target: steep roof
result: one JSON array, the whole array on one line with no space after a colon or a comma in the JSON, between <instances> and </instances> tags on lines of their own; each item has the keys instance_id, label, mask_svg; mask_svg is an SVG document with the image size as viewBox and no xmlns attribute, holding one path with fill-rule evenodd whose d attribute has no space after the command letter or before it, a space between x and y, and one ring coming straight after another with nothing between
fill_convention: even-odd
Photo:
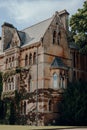
<instances>
[{"instance_id":1,"label":"steep roof","mask_svg":"<svg viewBox=\"0 0 87 130\"><path fill-rule=\"evenodd\" d=\"M25 32L17 31L19 37L21 42L21 47L25 42Z\"/></svg>"},{"instance_id":2,"label":"steep roof","mask_svg":"<svg viewBox=\"0 0 87 130\"><path fill-rule=\"evenodd\" d=\"M39 42L44 35L47 29L51 23L53 19L53 17L52 17L48 19L34 25L30 27L23 30L21 31L25 32L25 41L24 46L28 44L29 45L33 43Z\"/></svg>"},{"instance_id":3,"label":"steep roof","mask_svg":"<svg viewBox=\"0 0 87 130\"><path fill-rule=\"evenodd\" d=\"M60 57L55 57L51 65L51 68L58 68L63 69L67 69L69 68L65 65Z\"/></svg>"}]
</instances>

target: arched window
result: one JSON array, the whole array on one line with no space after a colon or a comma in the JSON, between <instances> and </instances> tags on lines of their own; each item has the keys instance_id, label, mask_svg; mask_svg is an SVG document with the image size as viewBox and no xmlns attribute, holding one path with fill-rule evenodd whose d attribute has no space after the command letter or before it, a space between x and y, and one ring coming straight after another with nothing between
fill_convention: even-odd
<instances>
[{"instance_id":1,"label":"arched window","mask_svg":"<svg viewBox=\"0 0 87 130\"><path fill-rule=\"evenodd\" d=\"M6 64L8 64L8 59L6 59Z\"/></svg>"},{"instance_id":2,"label":"arched window","mask_svg":"<svg viewBox=\"0 0 87 130\"><path fill-rule=\"evenodd\" d=\"M11 62L11 58L9 58L9 64Z\"/></svg>"},{"instance_id":3,"label":"arched window","mask_svg":"<svg viewBox=\"0 0 87 130\"><path fill-rule=\"evenodd\" d=\"M12 67L14 67L14 55L12 58Z\"/></svg>"},{"instance_id":4,"label":"arched window","mask_svg":"<svg viewBox=\"0 0 87 130\"><path fill-rule=\"evenodd\" d=\"M64 74L60 72L60 88L64 88L64 81L65 83L64 78Z\"/></svg>"},{"instance_id":5,"label":"arched window","mask_svg":"<svg viewBox=\"0 0 87 130\"><path fill-rule=\"evenodd\" d=\"M14 90L14 80L12 76L11 83L11 89Z\"/></svg>"},{"instance_id":6,"label":"arched window","mask_svg":"<svg viewBox=\"0 0 87 130\"><path fill-rule=\"evenodd\" d=\"M32 54L30 52L29 59L29 65L32 65Z\"/></svg>"},{"instance_id":7,"label":"arched window","mask_svg":"<svg viewBox=\"0 0 87 130\"><path fill-rule=\"evenodd\" d=\"M6 59L6 70L8 67L8 59Z\"/></svg>"},{"instance_id":8,"label":"arched window","mask_svg":"<svg viewBox=\"0 0 87 130\"><path fill-rule=\"evenodd\" d=\"M29 65L28 64L28 55L26 55L25 58L25 66Z\"/></svg>"},{"instance_id":9,"label":"arched window","mask_svg":"<svg viewBox=\"0 0 87 130\"><path fill-rule=\"evenodd\" d=\"M54 89L57 89L58 87L58 77L56 73L54 73L53 76L53 85Z\"/></svg>"},{"instance_id":10,"label":"arched window","mask_svg":"<svg viewBox=\"0 0 87 130\"><path fill-rule=\"evenodd\" d=\"M14 55L12 58L12 63L14 60Z\"/></svg>"},{"instance_id":11,"label":"arched window","mask_svg":"<svg viewBox=\"0 0 87 130\"><path fill-rule=\"evenodd\" d=\"M26 101L24 101L24 114L26 114Z\"/></svg>"},{"instance_id":12,"label":"arched window","mask_svg":"<svg viewBox=\"0 0 87 130\"><path fill-rule=\"evenodd\" d=\"M61 32L59 30L58 35L58 39L57 37L58 41L58 46L60 44L61 36Z\"/></svg>"},{"instance_id":13,"label":"arched window","mask_svg":"<svg viewBox=\"0 0 87 130\"><path fill-rule=\"evenodd\" d=\"M9 67L11 68L12 67L11 58L9 58Z\"/></svg>"},{"instance_id":14,"label":"arched window","mask_svg":"<svg viewBox=\"0 0 87 130\"><path fill-rule=\"evenodd\" d=\"M53 34L53 44L57 43L56 42L56 31L54 31Z\"/></svg>"},{"instance_id":15,"label":"arched window","mask_svg":"<svg viewBox=\"0 0 87 130\"><path fill-rule=\"evenodd\" d=\"M33 59L33 64L36 64L36 52L34 52Z\"/></svg>"},{"instance_id":16,"label":"arched window","mask_svg":"<svg viewBox=\"0 0 87 130\"><path fill-rule=\"evenodd\" d=\"M8 90L11 90L11 81L9 77L8 82Z\"/></svg>"}]
</instances>

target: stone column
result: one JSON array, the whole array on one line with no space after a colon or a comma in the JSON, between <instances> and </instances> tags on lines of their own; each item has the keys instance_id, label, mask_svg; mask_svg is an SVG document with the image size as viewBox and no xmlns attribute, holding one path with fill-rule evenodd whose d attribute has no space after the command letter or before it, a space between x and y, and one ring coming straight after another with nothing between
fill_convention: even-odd
<instances>
[{"instance_id":1,"label":"stone column","mask_svg":"<svg viewBox=\"0 0 87 130\"><path fill-rule=\"evenodd\" d=\"M16 90L17 81L16 78L16 74L14 77L14 90Z\"/></svg>"}]
</instances>

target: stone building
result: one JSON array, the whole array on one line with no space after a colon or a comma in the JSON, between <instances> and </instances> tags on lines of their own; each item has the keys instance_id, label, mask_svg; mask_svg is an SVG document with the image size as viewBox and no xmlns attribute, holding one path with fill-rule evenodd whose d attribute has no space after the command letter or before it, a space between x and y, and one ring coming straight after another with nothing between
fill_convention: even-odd
<instances>
[{"instance_id":1,"label":"stone building","mask_svg":"<svg viewBox=\"0 0 87 130\"><path fill-rule=\"evenodd\" d=\"M68 82L70 82L76 79L83 79L87 80L86 78L87 76L87 56L85 55L81 55L78 50L78 48L73 45L69 44L67 39L68 31L68 17L69 13L65 10L64 10L60 12L55 12L55 13L52 17L34 25L25 29L20 31L11 24L5 22L2 26L2 35L0 39L0 71L3 72L3 87L2 98L14 98L15 96L15 91L16 91L22 94L22 98L19 104L20 105L20 109L19 114L21 120L21 117L26 118L27 122L27 124L32 125L38 124L39 125L47 125L51 123L56 121L59 116L58 105L61 99L62 94L64 89L66 89Z\"/></svg>"}]
</instances>

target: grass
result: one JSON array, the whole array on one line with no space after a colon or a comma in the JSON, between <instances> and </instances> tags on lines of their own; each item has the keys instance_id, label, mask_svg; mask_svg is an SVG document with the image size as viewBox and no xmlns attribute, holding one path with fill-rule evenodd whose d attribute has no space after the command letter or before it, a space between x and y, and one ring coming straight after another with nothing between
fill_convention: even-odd
<instances>
[{"instance_id":1,"label":"grass","mask_svg":"<svg viewBox=\"0 0 87 130\"><path fill-rule=\"evenodd\" d=\"M34 129L38 130L42 130L40 129L45 130L51 130L64 129L71 129L69 128L73 129L71 128L77 128L73 126L22 126L18 125L20 126L16 125L0 125L0 130L36 130Z\"/></svg>"}]
</instances>

